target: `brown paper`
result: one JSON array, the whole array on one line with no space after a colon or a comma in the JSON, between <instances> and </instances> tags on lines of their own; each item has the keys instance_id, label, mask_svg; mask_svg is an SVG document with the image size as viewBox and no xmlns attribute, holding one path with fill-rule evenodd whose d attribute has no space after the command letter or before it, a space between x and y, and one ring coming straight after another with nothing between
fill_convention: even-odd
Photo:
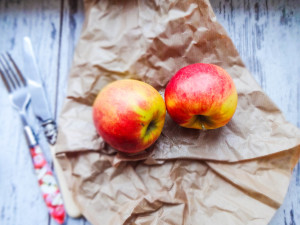
<instances>
[{"instance_id":1,"label":"brown paper","mask_svg":"<svg viewBox=\"0 0 300 225\"><path fill-rule=\"evenodd\" d=\"M245 67L231 40L216 19L209 2L205 0L181 1L132 1L106 1L85 1L86 16L82 33L75 52L73 66L70 73L67 96L59 122L59 136L56 150L73 195L85 217L94 224L200 224L232 224L266 224L279 206L286 192L292 168L299 156L300 144L300 130L287 122L280 111L262 90ZM233 118L225 127L214 130L204 131L181 128L167 116L164 128L158 141L146 151L136 156L129 156L118 153L106 144L97 134L92 121L92 104L99 90L110 82L119 79L129 78L141 80L153 86L163 95L165 86L177 70L189 64L201 62L215 64L224 68L232 77L237 88L239 98L237 110Z\"/></svg>"}]
</instances>

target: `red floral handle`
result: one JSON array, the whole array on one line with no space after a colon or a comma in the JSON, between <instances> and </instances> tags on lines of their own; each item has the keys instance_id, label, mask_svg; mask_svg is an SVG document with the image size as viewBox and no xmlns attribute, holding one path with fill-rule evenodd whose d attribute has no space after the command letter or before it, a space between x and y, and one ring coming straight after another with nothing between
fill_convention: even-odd
<instances>
[{"instance_id":1,"label":"red floral handle","mask_svg":"<svg viewBox=\"0 0 300 225\"><path fill-rule=\"evenodd\" d=\"M51 170L39 146L40 145L35 145L31 147L30 146L30 150L33 161L34 167L43 196L45 202L49 211L50 215L60 224L64 223L65 215L65 211L61 194L59 190L58 186Z\"/></svg>"}]
</instances>

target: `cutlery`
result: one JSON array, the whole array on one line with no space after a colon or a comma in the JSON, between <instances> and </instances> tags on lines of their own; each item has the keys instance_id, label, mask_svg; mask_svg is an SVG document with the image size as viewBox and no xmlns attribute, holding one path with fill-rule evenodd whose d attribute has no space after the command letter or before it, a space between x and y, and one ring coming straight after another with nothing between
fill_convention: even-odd
<instances>
[{"instance_id":1,"label":"cutlery","mask_svg":"<svg viewBox=\"0 0 300 225\"><path fill-rule=\"evenodd\" d=\"M54 145L55 145L57 135L57 131L56 124L52 116L48 101L47 95L45 89L42 84L43 84L41 74L38 69L35 56L31 42L30 37L24 37L23 40L22 57L24 64L23 69L25 79L28 84L29 90L32 96L32 102L34 113L44 128L44 132L47 139L50 144L50 148L52 155L53 162L57 178L59 182L60 186L60 190L62 194L64 201L64 206L67 213L70 217L76 218L81 216L81 212L74 201L73 197L68 187L61 168L55 155Z\"/></svg>"},{"instance_id":2,"label":"cutlery","mask_svg":"<svg viewBox=\"0 0 300 225\"><path fill-rule=\"evenodd\" d=\"M29 122L28 117L28 109L31 105L31 96L28 90L27 85L24 78L13 59L9 53L3 53L0 57L0 74L6 87L8 91L11 102L14 107L19 113L23 126L24 131L30 151L31 156L33 161L34 169L37 176L39 185L45 202L49 212L53 219L60 224L64 223L65 216L65 212L62 197L55 179L49 165L48 164L39 145L38 141L34 132Z\"/></svg>"},{"instance_id":3,"label":"cutlery","mask_svg":"<svg viewBox=\"0 0 300 225\"><path fill-rule=\"evenodd\" d=\"M56 124L52 116L51 112L47 98L38 69L36 61L30 39L28 37L24 37L23 42L23 49L22 47L23 52L22 57L23 55L23 64L24 62L23 68L25 72L25 78L28 84L28 87L32 97L32 105L34 112L36 116L40 122L44 130L44 132L48 142L52 145L56 144L57 134L57 129Z\"/></svg>"}]
</instances>

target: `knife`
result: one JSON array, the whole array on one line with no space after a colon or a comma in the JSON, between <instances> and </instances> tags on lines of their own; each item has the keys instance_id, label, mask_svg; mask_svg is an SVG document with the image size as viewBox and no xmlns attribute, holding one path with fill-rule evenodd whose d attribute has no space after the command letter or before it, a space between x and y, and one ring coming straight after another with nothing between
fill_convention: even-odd
<instances>
[{"instance_id":1,"label":"knife","mask_svg":"<svg viewBox=\"0 0 300 225\"><path fill-rule=\"evenodd\" d=\"M23 37L23 49L22 53L24 66L23 64L24 71L26 71L26 79L32 98L32 103L33 109L35 114L42 126L46 137L48 142L52 145L56 144L57 136L57 127L55 122L52 116L46 94L43 87L42 82L37 65L35 57L30 39L27 37Z\"/></svg>"},{"instance_id":2,"label":"knife","mask_svg":"<svg viewBox=\"0 0 300 225\"><path fill-rule=\"evenodd\" d=\"M57 127L55 122L51 114L51 111L47 100L47 96L44 88L42 84L42 79L38 69L35 57L30 38L25 36L23 39L23 68L26 73L24 73L32 98L32 104L34 113L40 122L44 129L45 136L47 137L47 141L51 144L50 148L53 162L57 178L59 182L60 186L60 190L64 200L64 204L66 212L70 217L77 218L81 216L81 212L74 200L72 194L68 188L66 181L64 177L63 171L55 155L54 145L55 145L57 137Z\"/></svg>"}]
</instances>

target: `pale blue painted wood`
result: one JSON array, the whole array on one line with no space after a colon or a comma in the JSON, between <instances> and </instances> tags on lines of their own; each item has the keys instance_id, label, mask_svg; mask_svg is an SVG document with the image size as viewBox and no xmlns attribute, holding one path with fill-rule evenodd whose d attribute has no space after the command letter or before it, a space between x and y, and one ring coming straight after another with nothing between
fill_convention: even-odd
<instances>
[{"instance_id":1,"label":"pale blue painted wood","mask_svg":"<svg viewBox=\"0 0 300 225\"><path fill-rule=\"evenodd\" d=\"M1 97L1 126L0 131L1 135L0 148L1 168L0 183L0 224L9 225L26 224L47 224L48 218L48 213L39 190L35 174L34 174L30 156L22 130L19 116L16 111L12 108L8 100L7 93L1 81L0 95ZM42 66L47 72L44 76L54 73L56 65L55 57L57 50L57 37L52 37L51 34L52 29L58 27L60 22L56 12L58 1L53 1L49 5L46 0L39 3L35 1L20 2L22 1L0 1L0 29L1 33L0 40L0 45L1 51L8 50L14 50L20 45L22 36L29 35L32 39L36 50L42 49L49 50L49 42L53 45L52 51L52 56L45 55L45 62ZM37 57L41 57L41 52L39 52ZM50 158L46 151L47 158ZM40 67L42 62L39 62Z\"/></svg>"},{"instance_id":2,"label":"pale blue painted wood","mask_svg":"<svg viewBox=\"0 0 300 225\"><path fill-rule=\"evenodd\" d=\"M257 81L283 112L288 121L300 128L300 66L299 62L300 54L300 43L298 39L300 32L300 6L299 1L295 0L286 1L282 0L248 1L232 0L210 0L218 20L224 27L232 39L245 63ZM0 5L0 50L14 50L20 43L20 38L24 35L29 35L33 42L35 50L38 56L38 64L43 74L53 113L59 115L66 91L68 72L72 62L74 48L79 36L83 20L83 3L79 0L23 0L1 0ZM32 171L32 164L21 128L21 123L17 113L11 107L7 97L7 93L1 81L0 83L0 201L0 225L9 225L56 224L53 220L49 218ZM300 224L300 165L294 172L285 201L270 223L271 225ZM90 224L83 218L78 219L67 218L66 225L86 225ZM52 160L45 140L41 134L41 141L48 159Z\"/></svg>"},{"instance_id":3,"label":"pale blue painted wood","mask_svg":"<svg viewBox=\"0 0 300 225\"><path fill-rule=\"evenodd\" d=\"M4 51L8 50L13 52L17 60L23 35L28 35L32 41L34 50L37 56L37 62L43 77L48 94L53 113L57 113L66 87L67 74L72 59L74 46L80 32L83 17L82 2L78 1L80 10L78 14L74 10L74 5L77 1L43 0L8 1L0 1L0 50ZM1 136L0 143L0 225L8 225L57 224L48 215L47 210L41 195L32 166L31 159L21 127L19 116L15 110L11 107L7 93L2 82L0 82L0 132ZM43 135L41 133L40 141L49 162L51 162L50 151ZM77 225L89 224L84 218L76 219L67 218L66 224ZM68 44L62 45L62 40ZM64 53L63 57L60 57L62 51ZM72 18L72 24L68 21Z\"/></svg>"},{"instance_id":4,"label":"pale blue painted wood","mask_svg":"<svg viewBox=\"0 0 300 225\"><path fill-rule=\"evenodd\" d=\"M244 62L256 80L268 95L277 105L281 110L288 121L300 128L300 43L299 39L300 35L300 2L296 0L285 1L285 0L246 1L234 0L210 0L217 18L226 30L234 43ZM288 192L284 202L271 221L269 225L291 225L300 224L300 164L298 164L293 173Z\"/></svg>"}]
</instances>

